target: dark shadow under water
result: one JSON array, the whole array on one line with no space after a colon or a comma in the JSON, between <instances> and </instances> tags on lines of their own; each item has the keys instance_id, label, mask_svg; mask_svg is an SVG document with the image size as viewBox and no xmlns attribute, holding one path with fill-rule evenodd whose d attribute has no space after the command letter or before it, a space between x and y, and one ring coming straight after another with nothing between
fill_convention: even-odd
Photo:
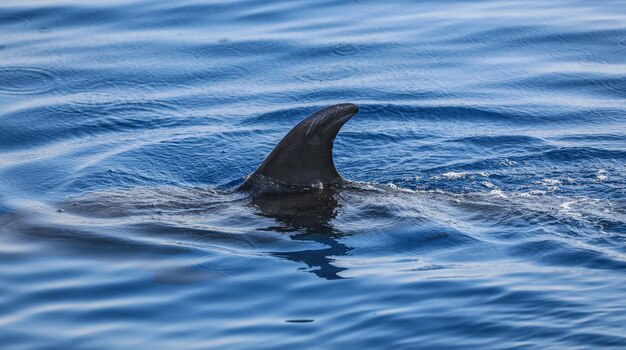
<instances>
[{"instance_id":1,"label":"dark shadow under water","mask_svg":"<svg viewBox=\"0 0 626 350\"><path fill-rule=\"evenodd\" d=\"M342 207L340 198L343 188L340 184L321 188L308 188L301 191L257 194L240 191L219 192L197 188L120 189L103 193L94 193L51 204L35 202L20 210L9 210L0 217L0 232L20 234L30 240L55 244L62 242L60 248L81 254L86 251L104 257L129 259L133 256L142 256L144 252L167 251L173 254L185 254L189 247L206 244L212 247L233 247L237 249L252 244L256 253L293 261L308 266L308 270L321 278L329 280L342 279L340 273L347 269L333 265L334 257L346 256L353 248L341 243L340 239L349 235L333 226L333 222ZM254 238L241 238L239 233L215 230L203 220L219 221L221 216L230 226L239 220L248 220L257 217L267 218L273 221L272 225L264 227L265 219L245 226L249 229L288 235L290 240L315 243L325 247L290 251L276 251L257 245ZM253 251L242 251L245 256ZM186 273L192 273L191 269L185 269ZM167 242L181 242L181 245Z\"/></svg>"},{"instance_id":2,"label":"dark shadow under water","mask_svg":"<svg viewBox=\"0 0 626 350\"><path fill-rule=\"evenodd\" d=\"M346 234L334 227L332 223L341 207L338 197L341 190L341 186L329 186L321 189L312 188L300 192L274 193L252 196L251 200L259 215L276 220L277 226L271 226L260 230L279 232L296 232L290 239L302 241L313 241L329 247L324 249L305 250L289 252L280 252L270 253L274 256L306 264L318 277L330 280L341 279L340 272L347 269L332 265L333 256L345 256L353 249L338 241Z\"/></svg>"}]
</instances>

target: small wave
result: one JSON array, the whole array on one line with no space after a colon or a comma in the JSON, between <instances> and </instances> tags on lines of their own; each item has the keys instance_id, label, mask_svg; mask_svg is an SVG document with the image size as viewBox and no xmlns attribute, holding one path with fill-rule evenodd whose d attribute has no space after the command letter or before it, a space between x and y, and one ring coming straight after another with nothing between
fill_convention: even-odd
<instances>
[{"instance_id":1,"label":"small wave","mask_svg":"<svg viewBox=\"0 0 626 350\"><path fill-rule=\"evenodd\" d=\"M0 94L38 94L49 90L54 87L57 74L54 71L42 68L34 67L0 67Z\"/></svg>"},{"instance_id":2,"label":"small wave","mask_svg":"<svg viewBox=\"0 0 626 350\"><path fill-rule=\"evenodd\" d=\"M0 14L0 28L7 27L11 28L12 27L22 28L31 26L31 20L27 16L16 14Z\"/></svg>"},{"instance_id":3,"label":"small wave","mask_svg":"<svg viewBox=\"0 0 626 350\"><path fill-rule=\"evenodd\" d=\"M295 78L301 81L308 82L306 81L319 82L326 82L346 79L358 76L359 72L358 68L354 66L318 65L304 70Z\"/></svg>"},{"instance_id":4,"label":"small wave","mask_svg":"<svg viewBox=\"0 0 626 350\"><path fill-rule=\"evenodd\" d=\"M240 277L244 275L246 271L254 270L254 265L259 258L265 256L262 252L261 246L250 237L246 235L210 235L210 234L192 242L189 247L202 255L195 261L195 266L200 269L218 274L223 277Z\"/></svg>"},{"instance_id":5,"label":"small wave","mask_svg":"<svg viewBox=\"0 0 626 350\"><path fill-rule=\"evenodd\" d=\"M242 79L251 77L252 71L247 67L242 65L226 64L221 64L216 66L197 70L185 75L184 84L187 85L191 82L198 83L209 83L217 81Z\"/></svg>"},{"instance_id":6,"label":"small wave","mask_svg":"<svg viewBox=\"0 0 626 350\"><path fill-rule=\"evenodd\" d=\"M271 56L285 49L286 43L277 40L259 39L237 40L225 39L221 39L213 43L207 43L200 45L194 45L184 48L184 52L188 52L200 62L210 62L216 58L233 57L248 57L249 55L258 56Z\"/></svg>"},{"instance_id":7,"label":"small wave","mask_svg":"<svg viewBox=\"0 0 626 350\"><path fill-rule=\"evenodd\" d=\"M582 58L589 57L593 57L594 54L591 50L582 48L559 48L549 52L548 55L554 58L563 59L578 60Z\"/></svg>"},{"instance_id":8,"label":"small wave","mask_svg":"<svg viewBox=\"0 0 626 350\"><path fill-rule=\"evenodd\" d=\"M433 179L438 180L442 179L451 180L457 180L465 178L468 174L465 172L457 172L451 171L442 174L433 178Z\"/></svg>"}]
</instances>

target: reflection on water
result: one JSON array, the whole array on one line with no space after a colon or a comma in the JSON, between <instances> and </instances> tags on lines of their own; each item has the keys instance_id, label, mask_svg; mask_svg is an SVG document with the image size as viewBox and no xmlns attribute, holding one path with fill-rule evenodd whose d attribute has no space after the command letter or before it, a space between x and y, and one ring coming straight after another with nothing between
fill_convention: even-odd
<instances>
[{"instance_id":1,"label":"reflection on water","mask_svg":"<svg viewBox=\"0 0 626 350\"><path fill-rule=\"evenodd\" d=\"M307 241L313 241L329 248L286 252L272 253L275 256L306 264L317 276L330 280L342 278L337 274L346 269L332 265L333 256L343 256L348 254L352 249L337 240L347 235L333 227L332 221L336 216L340 206L338 197L342 187L338 185L319 189L313 188L302 192L292 193L271 193L251 197L252 203L258 210L259 215L274 219L279 226L270 226L261 230L280 232L293 232L290 238L294 240Z\"/></svg>"}]
</instances>

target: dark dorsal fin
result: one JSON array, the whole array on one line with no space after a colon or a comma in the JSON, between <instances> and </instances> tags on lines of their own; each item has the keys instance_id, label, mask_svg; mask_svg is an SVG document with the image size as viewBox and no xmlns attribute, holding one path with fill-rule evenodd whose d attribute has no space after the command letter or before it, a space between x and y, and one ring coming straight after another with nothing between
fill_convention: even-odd
<instances>
[{"instance_id":1,"label":"dark dorsal fin","mask_svg":"<svg viewBox=\"0 0 626 350\"><path fill-rule=\"evenodd\" d=\"M302 121L291 130L274 149L257 170L250 177L243 186L244 188L253 187L257 181L266 178L286 185L301 186L308 186L320 183L325 184L331 183L341 178L334 165L333 158L333 142L340 129L352 116L358 112L358 105L345 103L327 107L314 113Z\"/></svg>"}]
</instances>

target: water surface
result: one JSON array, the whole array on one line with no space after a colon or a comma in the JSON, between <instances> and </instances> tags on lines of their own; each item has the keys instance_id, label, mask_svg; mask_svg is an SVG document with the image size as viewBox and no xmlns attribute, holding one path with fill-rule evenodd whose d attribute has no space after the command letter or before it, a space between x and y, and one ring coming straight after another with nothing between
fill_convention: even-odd
<instances>
[{"instance_id":1,"label":"water surface","mask_svg":"<svg viewBox=\"0 0 626 350\"><path fill-rule=\"evenodd\" d=\"M114 1L103 3L30 0L0 3L0 346L9 349L88 349L413 348L626 348L626 8L621 1L236 1ZM340 132L334 146L338 171L355 182L337 194L319 188L282 206L234 191L295 124L320 107L342 102L358 103L362 109ZM315 205L298 207L316 197Z\"/></svg>"}]
</instances>

